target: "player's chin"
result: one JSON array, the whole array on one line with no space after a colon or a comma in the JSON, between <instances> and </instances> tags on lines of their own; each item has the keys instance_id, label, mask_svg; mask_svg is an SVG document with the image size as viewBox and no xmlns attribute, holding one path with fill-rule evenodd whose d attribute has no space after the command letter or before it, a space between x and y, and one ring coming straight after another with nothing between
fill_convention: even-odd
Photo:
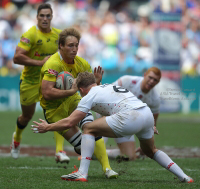
<instances>
[{"instance_id":1,"label":"player's chin","mask_svg":"<svg viewBox=\"0 0 200 189\"><path fill-rule=\"evenodd\" d=\"M71 54L71 59L74 59L76 56L76 54Z\"/></svg>"},{"instance_id":2,"label":"player's chin","mask_svg":"<svg viewBox=\"0 0 200 189\"><path fill-rule=\"evenodd\" d=\"M146 85L146 87L149 91L150 90L154 87L151 85Z\"/></svg>"}]
</instances>

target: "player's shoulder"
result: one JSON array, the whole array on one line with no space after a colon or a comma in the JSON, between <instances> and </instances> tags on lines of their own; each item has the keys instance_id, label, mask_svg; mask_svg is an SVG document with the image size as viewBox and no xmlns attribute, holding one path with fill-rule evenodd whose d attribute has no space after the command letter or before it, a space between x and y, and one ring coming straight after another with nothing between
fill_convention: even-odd
<instances>
[{"instance_id":1,"label":"player's shoulder","mask_svg":"<svg viewBox=\"0 0 200 189\"><path fill-rule=\"evenodd\" d=\"M88 61L83 58L79 56L76 56L75 59L77 62L84 64L90 64L87 62Z\"/></svg>"},{"instance_id":2,"label":"player's shoulder","mask_svg":"<svg viewBox=\"0 0 200 189\"><path fill-rule=\"evenodd\" d=\"M151 93L151 97L154 102L156 102L160 101L160 97L158 92L155 87L150 91Z\"/></svg>"},{"instance_id":3,"label":"player's shoulder","mask_svg":"<svg viewBox=\"0 0 200 189\"><path fill-rule=\"evenodd\" d=\"M48 62L48 64L52 64L50 63L54 64L53 63L55 64L55 62L61 62L62 60L60 57L59 53L57 52L52 55L51 56L46 62Z\"/></svg>"},{"instance_id":4,"label":"player's shoulder","mask_svg":"<svg viewBox=\"0 0 200 189\"><path fill-rule=\"evenodd\" d=\"M30 28L25 32L22 34L28 34L30 35L33 34L31 35L35 34L36 30L37 32L37 27L35 26L33 26Z\"/></svg>"},{"instance_id":5,"label":"player's shoulder","mask_svg":"<svg viewBox=\"0 0 200 189\"><path fill-rule=\"evenodd\" d=\"M137 84L139 81L143 79L143 77L137 76L127 75L125 75L119 78L119 79L123 81L130 82L133 84Z\"/></svg>"},{"instance_id":6,"label":"player's shoulder","mask_svg":"<svg viewBox=\"0 0 200 189\"><path fill-rule=\"evenodd\" d=\"M59 29L52 27L52 32L58 35L60 34L62 30L60 29Z\"/></svg>"}]
</instances>

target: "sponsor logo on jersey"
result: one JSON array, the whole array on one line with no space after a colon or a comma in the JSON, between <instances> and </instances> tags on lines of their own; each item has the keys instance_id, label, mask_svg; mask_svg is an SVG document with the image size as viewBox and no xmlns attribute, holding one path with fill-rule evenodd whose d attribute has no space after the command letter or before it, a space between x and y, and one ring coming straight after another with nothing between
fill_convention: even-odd
<instances>
[{"instance_id":1,"label":"sponsor logo on jersey","mask_svg":"<svg viewBox=\"0 0 200 189\"><path fill-rule=\"evenodd\" d=\"M48 38L46 42L49 42L50 40L50 38Z\"/></svg>"},{"instance_id":2,"label":"sponsor logo on jersey","mask_svg":"<svg viewBox=\"0 0 200 189\"><path fill-rule=\"evenodd\" d=\"M37 42L38 44L43 42L42 41L42 40L39 39Z\"/></svg>"},{"instance_id":3,"label":"sponsor logo on jersey","mask_svg":"<svg viewBox=\"0 0 200 189\"><path fill-rule=\"evenodd\" d=\"M38 45L42 45L43 44L41 39L39 39L36 44Z\"/></svg>"},{"instance_id":4,"label":"sponsor logo on jersey","mask_svg":"<svg viewBox=\"0 0 200 189\"><path fill-rule=\"evenodd\" d=\"M41 53L40 56L46 56L53 55L53 53Z\"/></svg>"},{"instance_id":5,"label":"sponsor logo on jersey","mask_svg":"<svg viewBox=\"0 0 200 189\"><path fill-rule=\"evenodd\" d=\"M40 54L37 52L35 52L34 56L36 56L40 57Z\"/></svg>"},{"instance_id":6,"label":"sponsor logo on jersey","mask_svg":"<svg viewBox=\"0 0 200 189\"><path fill-rule=\"evenodd\" d=\"M138 81L132 80L132 84L136 84L137 82Z\"/></svg>"},{"instance_id":7,"label":"sponsor logo on jersey","mask_svg":"<svg viewBox=\"0 0 200 189\"><path fill-rule=\"evenodd\" d=\"M28 44L29 42L30 44L30 40L27 38L22 37L20 41Z\"/></svg>"},{"instance_id":8,"label":"sponsor logo on jersey","mask_svg":"<svg viewBox=\"0 0 200 189\"><path fill-rule=\"evenodd\" d=\"M48 73L56 76L58 75L58 72L57 71L52 69L48 69Z\"/></svg>"},{"instance_id":9,"label":"sponsor logo on jersey","mask_svg":"<svg viewBox=\"0 0 200 189\"><path fill-rule=\"evenodd\" d=\"M36 51L34 55L35 56L39 56L37 57L44 56L46 56L44 57L54 54L52 53L42 53L40 54Z\"/></svg>"}]
</instances>

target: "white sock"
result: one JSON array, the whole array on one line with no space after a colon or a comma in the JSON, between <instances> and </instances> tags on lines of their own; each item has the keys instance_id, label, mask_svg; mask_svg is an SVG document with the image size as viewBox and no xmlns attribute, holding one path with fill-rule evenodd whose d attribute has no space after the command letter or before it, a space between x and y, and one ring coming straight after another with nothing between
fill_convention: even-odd
<instances>
[{"instance_id":1,"label":"white sock","mask_svg":"<svg viewBox=\"0 0 200 189\"><path fill-rule=\"evenodd\" d=\"M106 151L108 155L109 158L115 158L119 155L121 155L120 150L121 149L107 149Z\"/></svg>"},{"instance_id":2,"label":"white sock","mask_svg":"<svg viewBox=\"0 0 200 189\"><path fill-rule=\"evenodd\" d=\"M108 137L102 137L104 140L105 145L106 144L108 140Z\"/></svg>"},{"instance_id":3,"label":"white sock","mask_svg":"<svg viewBox=\"0 0 200 189\"><path fill-rule=\"evenodd\" d=\"M160 150L158 150L154 155L153 159L160 164L160 165L174 174L178 177L180 181L183 181L183 179L188 177L178 165L171 160L171 159L167 154Z\"/></svg>"},{"instance_id":4,"label":"white sock","mask_svg":"<svg viewBox=\"0 0 200 189\"><path fill-rule=\"evenodd\" d=\"M82 136L81 147L81 159L79 171L87 178L88 172L89 167L91 158L94 151L95 143L95 137L91 135L87 134L83 134Z\"/></svg>"}]
</instances>

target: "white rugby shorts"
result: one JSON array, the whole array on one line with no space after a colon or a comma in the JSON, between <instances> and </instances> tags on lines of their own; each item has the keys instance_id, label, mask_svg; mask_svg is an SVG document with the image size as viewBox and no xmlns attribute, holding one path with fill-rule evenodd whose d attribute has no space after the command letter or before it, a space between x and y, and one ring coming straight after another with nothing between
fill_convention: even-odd
<instances>
[{"instance_id":1,"label":"white rugby shorts","mask_svg":"<svg viewBox=\"0 0 200 189\"><path fill-rule=\"evenodd\" d=\"M106 121L118 138L119 137L125 137L129 139L135 133L139 140L146 139L151 139L154 134L154 129L153 131L154 124L154 120L153 115L149 107L145 106L138 109L132 109L128 108L125 110L121 112L106 117Z\"/></svg>"}]
</instances>

